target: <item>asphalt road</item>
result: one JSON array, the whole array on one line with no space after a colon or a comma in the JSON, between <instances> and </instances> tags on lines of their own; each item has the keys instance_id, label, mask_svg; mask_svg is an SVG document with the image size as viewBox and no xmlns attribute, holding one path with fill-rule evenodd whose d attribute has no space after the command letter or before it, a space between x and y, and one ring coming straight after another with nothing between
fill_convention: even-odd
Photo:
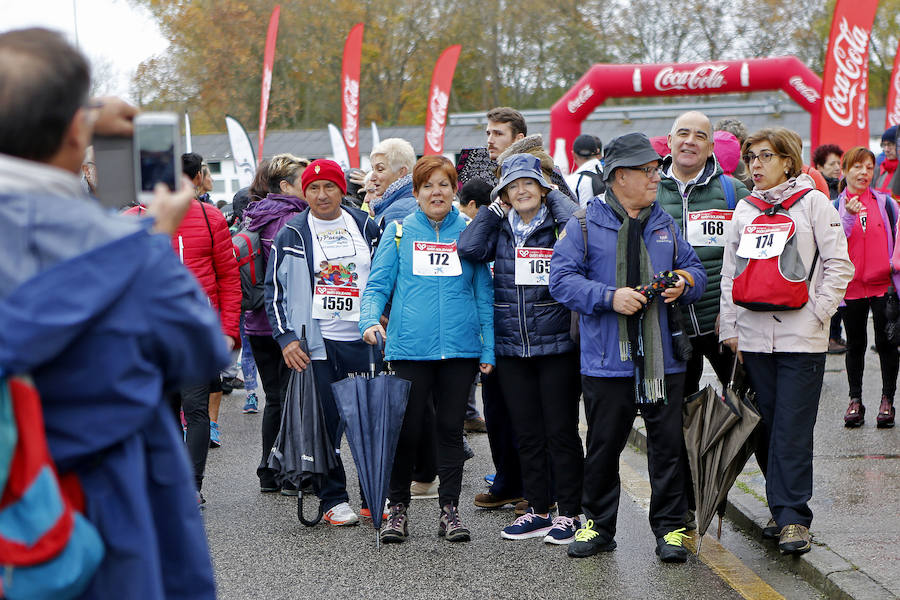
<instances>
[{"instance_id":1,"label":"asphalt road","mask_svg":"<svg viewBox=\"0 0 900 600\"><path fill-rule=\"evenodd\" d=\"M513 519L512 511L487 511L475 508L470 499L485 488L482 475L493 471L485 434L470 434L469 440L477 456L466 463L461 499L461 516L474 535L471 543L451 544L436 536L439 512L436 500L415 500L410 509L410 537L406 543L376 549L371 522L341 529L323 524L306 529L296 518L296 498L259 493L255 470L260 451L259 430L261 415L241 415L245 392L237 391L223 400L220 420L225 446L211 451L203 490L208 502L204 514L221 599L375 598L605 598L728 599L746 597L820 598L819 594L775 559L775 551L749 538L726 523L721 543L776 591L762 597L759 591L735 590L709 567L692 555L685 565L665 565L654 556L655 543L646 518L646 457L629 448L623 457L623 495L620 505L616 552L579 560L567 558L564 547L545 545L538 539L523 541L502 540L498 532ZM353 509L359 508L355 469L345 442L343 449Z\"/></svg>"}]
</instances>

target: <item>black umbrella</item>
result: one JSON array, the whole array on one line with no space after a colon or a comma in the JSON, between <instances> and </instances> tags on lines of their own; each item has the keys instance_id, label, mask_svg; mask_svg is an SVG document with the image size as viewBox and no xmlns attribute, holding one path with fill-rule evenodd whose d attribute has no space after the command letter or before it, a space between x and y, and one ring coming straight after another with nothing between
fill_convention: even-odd
<instances>
[{"instance_id":1,"label":"black umbrella","mask_svg":"<svg viewBox=\"0 0 900 600\"><path fill-rule=\"evenodd\" d=\"M698 536L698 554L702 539L719 507L726 499L728 493L753 451L753 433L760 420L760 415L746 398L746 394L738 394L733 386L734 370L731 381L720 396L711 385L685 399L683 406L683 430L694 490Z\"/></svg>"},{"instance_id":2,"label":"black umbrella","mask_svg":"<svg viewBox=\"0 0 900 600\"><path fill-rule=\"evenodd\" d=\"M336 405L341 414L353 458L356 465L361 486L371 513L376 535L376 545L380 547L379 531L395 452L407 405L410 382L389 374L376 375L375 346L369 348L370 356L370 373L357 374L332 384ZM376 334L380 345L382 336Z\"/></svg>"},{"instance_id":3,"label":"black umbrella","mask_svg":"<svg viewBox=\"0 0 900 600\"><path fill-rule=\"evenodd\" d=\"M325 424L325 418L315 386L311 363L303 372L292 371L283 407L280 428L268 460L268 467L275 471L275 479L279 484L290 483L298 489L298 519L306 526L316 525L323 516L320 504L317 516L309 521L303 515L303 494L318 494L329 471L339 465L339 459ZM304 325L301 330L300 349L309 355Z\"/></svg>"}]
</instances>

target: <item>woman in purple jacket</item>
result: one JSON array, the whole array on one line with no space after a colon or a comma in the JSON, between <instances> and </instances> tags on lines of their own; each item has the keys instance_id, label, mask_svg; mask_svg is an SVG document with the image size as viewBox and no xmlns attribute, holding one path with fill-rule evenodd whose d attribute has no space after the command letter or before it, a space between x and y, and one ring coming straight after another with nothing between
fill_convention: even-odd
<instances>
[{"instance_id":1,"label":"woman in purple jacket","mask_svg":"<svg viewBox=\"0 0 900 600\"><path fill-rule=\"evenodd\" d=\"M244 327L256 362L266 399L262 422L262 458L257 470L261 492L275 492L281 490L282 494L293 495L297 493L295 489L281 488L276 484L272 470L267 467L268 454L274 443L280 425L283 401L291 371L284 362L280 346L272 337L272 331L264 308L244 313ZM244 213L245 225L250 230L259 232L263 254L267 264L274 237L288 221L308 207L301 188L301 175L310 161L288 154L274 156L257 176L256 181L265 181L269 189L265 198L251 203Z\"/></svg>"}]
</instances>

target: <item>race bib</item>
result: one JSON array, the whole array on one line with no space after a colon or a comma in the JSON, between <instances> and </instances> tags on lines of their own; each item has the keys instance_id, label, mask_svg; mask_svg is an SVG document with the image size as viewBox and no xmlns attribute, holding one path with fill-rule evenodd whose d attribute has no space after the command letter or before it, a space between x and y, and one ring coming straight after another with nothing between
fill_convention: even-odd
<instances>
[{"instance_id":1,"label":"race bib","mask_svg":"<svg viewBox=\"0 0 900 600\"><path fill-rule=\"evenodd\" d=\"M864 233L866 232L867 224L867 211L865 207L862 207L859 212L858 216L861 228Z\"/></svg>"},{"instance_id":2,"label":"race bib","mask_svg":"<svg viewBox=\"0 0 900 600\"><path fill-rule=\"evenodd\" d=\"M744 227L737 251L738 256L749 259L765 259L780 256L789 238L793 223L778 223L776 224L751 224Z\"/></svg>"},{"instance_id":3,"label":"race bib","mask_svg":"<svg viewBox=\"0 0 900 600\"><path fill-rule=\"evenodd\" d=\"M515 263L515 285L549 285L549 279L550 261L553 253L553 249L541 248L533 248L523 247L521 248L516 248Z\"/></svg>"},{"instance_id":4,"label":"race bib","mask_svg":"<svg viewBox=\"0 0 900 600\"><path fill-rule=\"evenodd\" d=\"M706 210L689 212L687 223L687 237L688 243L695 247L702 246L716 246L723 247L725 243L725 236L728 223L732 218L733 210Z\"/></svg>"},{"instance_id":5,"label":"race bib","mask_svg":"<svg viewBox=\"0 0 900 600\"><path fill-rule=\"evenodd\" d=\"M314 289L312 312L312 318L326 320L359 321L360 315L360 290L354 287L334 286L328 286L316 285Z\"/></svg>"},{"instance_id":6,"label":"race bib","mask_svg":"<svg viewBox=\"0 0 900 600\"><path fill-rule=\"evenodd\" d=\"M415 241L413 248L413 274L420 276L458 276L462 274L461 262L458 255L456 242L450 243L424 242Z\"/></svg>"}]
</instances>

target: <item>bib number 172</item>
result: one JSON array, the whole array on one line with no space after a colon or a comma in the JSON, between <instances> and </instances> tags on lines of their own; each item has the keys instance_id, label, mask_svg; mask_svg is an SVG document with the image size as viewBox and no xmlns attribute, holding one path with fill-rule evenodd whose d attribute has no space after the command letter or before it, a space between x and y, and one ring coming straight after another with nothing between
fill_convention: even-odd
<instances>
[{"instance_id":1,"label":"bib number 172","mask_svg":"<svg viewBox=\"0 0 900 600\"><path fill-rule=\"evenodd\" d=\"M445 266L449 265L449 254L445 253L429 253L429 259L431 265L441 265Z\"/></svg>"}]
</instances>

